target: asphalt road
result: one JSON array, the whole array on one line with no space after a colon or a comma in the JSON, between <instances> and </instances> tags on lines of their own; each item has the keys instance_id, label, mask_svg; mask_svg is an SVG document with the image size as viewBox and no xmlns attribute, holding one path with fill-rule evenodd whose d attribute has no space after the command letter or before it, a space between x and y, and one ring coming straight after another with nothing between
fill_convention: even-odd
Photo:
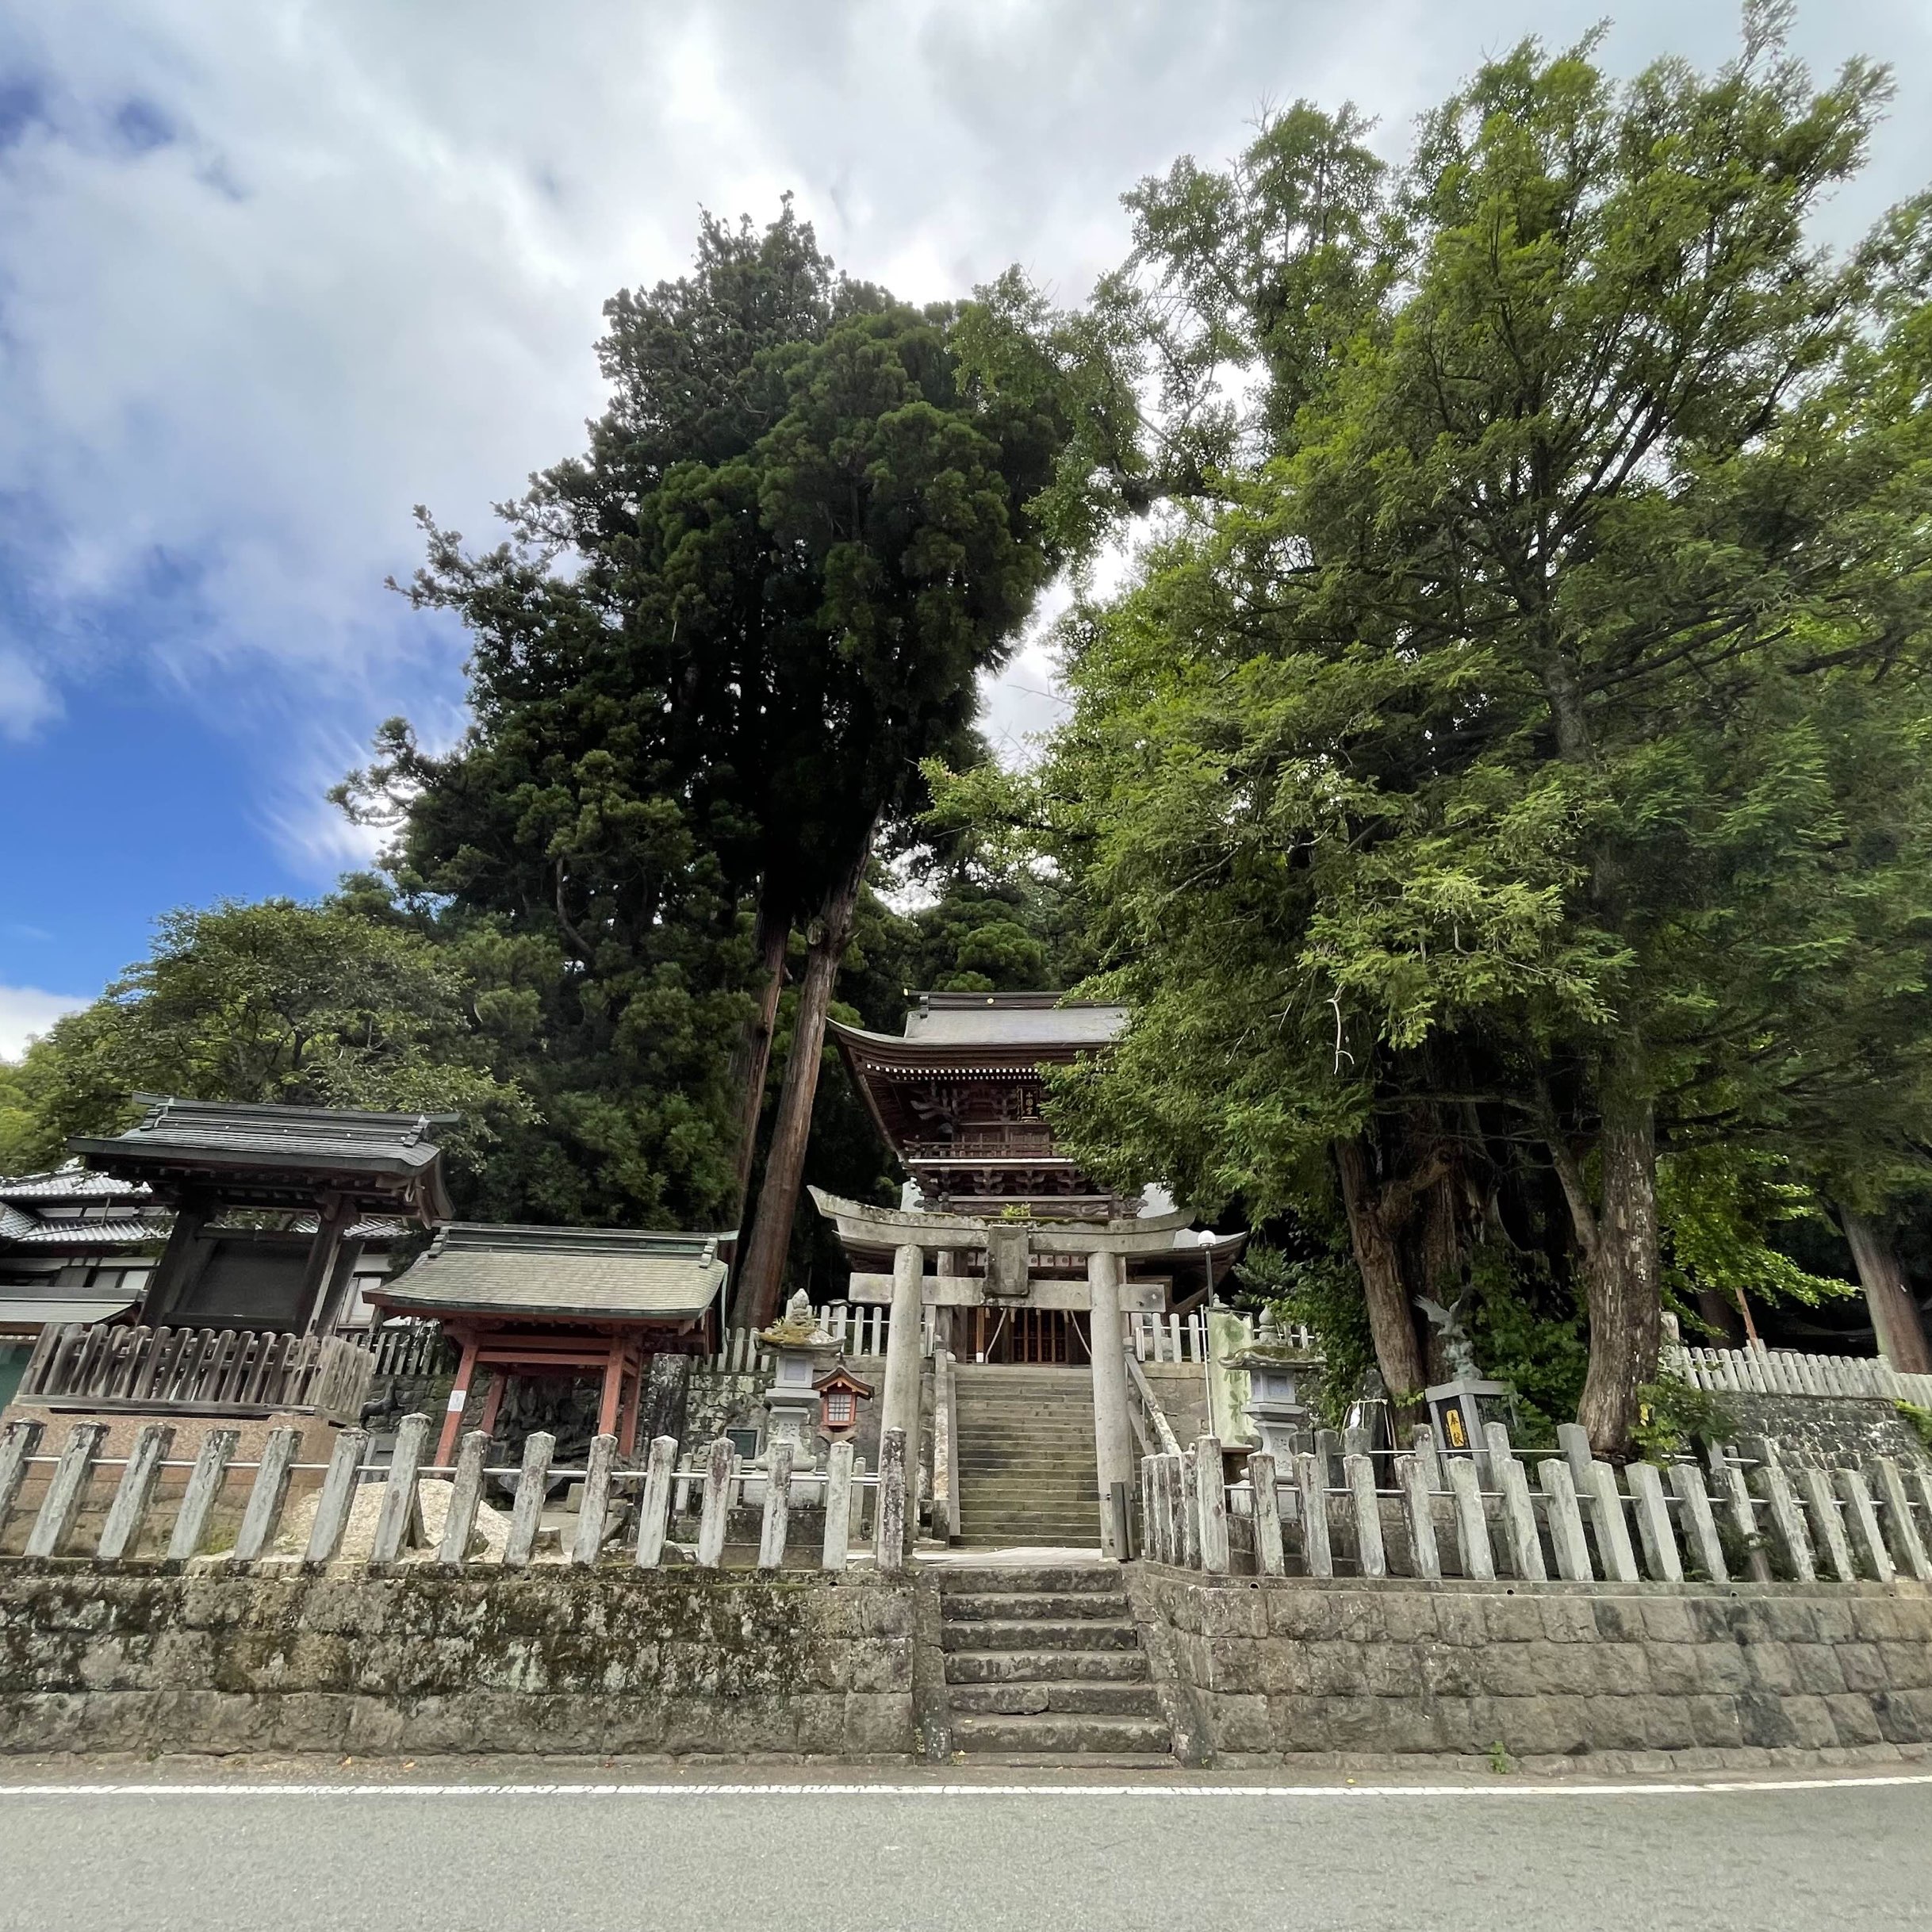
<instances>
[{"instance_id":1,"label":"asphalt road","mask_svg":"<svg viewBox=\"0 0 1932 1932\"><path fill-rule=\"evenodd\" d=\"M1515 1926L1531 1932L1874 1929L1932 1925L1932 1782L1840 1781L1824 1788L1584 1789L1496 1781L1465 1789L1236 1789L1174 1780L1122 1789L1045 1772L1016 1772L957 1792L886 1773L872 1785L728 1786L462 1789L404 1781L367 1788L287 1789L243 1778L86 1789L0 1783L0 1927L34 1932L423 1932L505 1927L516 1932L1072 1932L1209 1928L1213 1932L1410 1932Z\"/></svg>"}]
</instances>

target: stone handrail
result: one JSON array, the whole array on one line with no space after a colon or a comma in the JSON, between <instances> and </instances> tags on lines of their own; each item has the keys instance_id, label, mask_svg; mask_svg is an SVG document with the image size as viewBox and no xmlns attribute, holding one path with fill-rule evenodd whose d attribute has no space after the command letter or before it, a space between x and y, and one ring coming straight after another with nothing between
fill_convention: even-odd
<instances>
[{"instance_id":1,"label":"stone handrail","mask_svg":"<svg viewBox=\"0 0 1932 1932\"><path fill-rule=\"evenodd\" d=\"M1133 1349L1125 1350L1129 1396L1129 1418L1144 1454L1179 1455L1179 1444Z\"/></svg>"}]
</instances>

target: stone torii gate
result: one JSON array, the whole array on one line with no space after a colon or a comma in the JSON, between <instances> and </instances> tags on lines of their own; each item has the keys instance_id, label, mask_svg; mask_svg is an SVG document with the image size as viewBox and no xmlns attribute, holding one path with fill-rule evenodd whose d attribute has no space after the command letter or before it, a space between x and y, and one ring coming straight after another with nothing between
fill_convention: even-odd
<instances>
[{"instance_id":1,"label":"stone torii gate","mask_svg":"<svg viewBox=\"0 0 1932 1932\"><path fill-rule=\"evenodd\" d=\"M889 1301L891 1310L881 1422L884 1428L901 1428L915 1454L919 1436L920 1340L922 1309L982 1306L1080 1310L1089 1314L1098 1485L1103 1554L1125 1558L1113 1503L1117 1493L1132 1496L1136 1479L1123 1320L1126 1313L1164 1311L1168 1287L1164 1282L1135 1282L1126 1278L1129 1259L1198 1259L1241 1244L1239 1236L1189 1248L1175 1239L1192 1231L1193 1217L1184 1211L1142 1218L1073 1221L1006 1221L891 1209L836 1197L813 1187L815 1206L832 1222L854 1267L849 1293L853 1301ZM1033 1275L1036 1256L1085 1258L1086 1279ZM983 1252L985 1275L969 1275L943 1265ZM865 1271L863 1263L890 1255L890 1274ZM941 1265L927 1274L928 1254Z\"/></svg>"}]
</instances>

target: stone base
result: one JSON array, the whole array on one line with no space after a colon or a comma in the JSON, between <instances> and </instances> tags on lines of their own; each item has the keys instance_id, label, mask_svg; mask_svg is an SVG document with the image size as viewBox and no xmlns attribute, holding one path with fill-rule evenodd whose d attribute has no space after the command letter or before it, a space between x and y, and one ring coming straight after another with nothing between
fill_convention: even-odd
<instances>
[{"instance_id":1,"label":"stone base","mask_svg":"<svg viewBox=\"0 0 1932 1932\"><path fill-rule=\"evenodd\" d=\"M108 1572L67 1562L0 1567L0 1750L13 1754L73 1751L238 1753L680 1754L772 1753L837 1756L909 1754L914 1749L911 1690L912 1585L870 1579L772 1581L684 1571L395 1571L365 1575L173 1574L132 1565Z\"/></svg>"},{"instance_id":2,"label":"stone base","mask_svg":"<svg viewBox=\"0 0 1932 1932\"><path fill-rule=\"evenodd\" d=\"M1130 1567L1129 1595L1186 1761L1198 1763L1493 1762L1544 1770L1602 1765L1655 1772L1833 1761L1830 1753L1918 1751L1932 1742L1932 1597L1922 1585L1629 1585L1205 1577L1140 1563Z\"/></svg>"}]
</instances>

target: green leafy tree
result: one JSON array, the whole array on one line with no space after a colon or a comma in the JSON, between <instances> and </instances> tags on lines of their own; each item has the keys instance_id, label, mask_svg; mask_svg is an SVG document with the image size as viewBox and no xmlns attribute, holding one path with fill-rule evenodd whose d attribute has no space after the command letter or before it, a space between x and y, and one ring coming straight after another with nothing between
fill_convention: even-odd
<instances>
[{"instance_id":1,"label":"green leafy tree","mask_svg":"<svg viewBox=\"0 0 1932 1932\"><path fill-rule=\"evenodd\" d=\"M1052 564L1051 546L1025 508L1051 473L1059 431L1046 396L1002 391L965 368L952 347L954 310L915 311L838 276L788 205L765 230L706 221L693 276L613 300L601 356L614 395L584 454L547 471L506 514L510 541L481 555L434 526L416 600L456 611L472 633L473 731L447 757L427 754L398 723L343 795L355 809L397 823L397 876L452 932L483 920L500 939L549 945L564 965L544 999L558 1074L545 1113L604 1169L604 1209L723 1218L743 1208L792 933L806 939L755 1222L739 1271L739 1317L761 1322L776 1310L835 981L879 828L924 803L919 761L968 747L978 671L999 659ZM647 1042L680 1042L673 1064Z\"/></svg>"},{"instance_id":2,"label":"green leafy tree","mask_svg":"<svg viewBox=\"0 0 1932 1932\"><path fill-rule=\"evenodd\" d=\"M16 1103L6 1110L9 1166L56 1164L71 1135L117 1132L135 1117L129 1097L138 1090L197 1098L462 1114L461 1127L442 1137L461 1161L470 1161L498 1129L528 1118L527 1096L489 1068L490 1043L458 964L416 934L330 901L315 907L273 899L171 912L160 919L152 952L113 982L99 1001L59 1021L9 1075Z\"/></svg>"},{"instance_id":3,"label":"green leafy tree","mask_svg":"<svg viewBox=\"0 0 1932 1932\"><path fill-rule=\"evenodd\" d=\"M1114 1059L1064 1083L1061 1115L1080 1151L1103 1169L1165 1172L1190 1198L1282 1207L1342 1197L1386 1381L1399 1399L1427 1372L1414 1300L1466 1276L1485 1225L1559 1226L1588 1315L1590 1359L1577 1412L1600 1450L1621 1451L1657 1362L1662 1297L1657 1152L1716 1143L1922 1163L1926 1123L1925 977L1932 802L1923 774L1929 543L1926 209L1912 203L1842 257L1807 238L1819 200L1857 169L1887 84L1858 62L1822 89L1782 52L1783 10L1754 6L1741 57L1708 78L1670 60L1618 84L1581 47L1551 56L1529 43L1490 63L1425 121L1410 165L1379 189L1358 168L1326 232L1355 257L1344 300L1224 334L1226 362L1259 368L1259 402L1219 439L1223 465L1119 598L1079 613L1068 638L1075 714L1025 798L982 796L982 810L1033 825L1081 879L1136 1024ZM1266 288L1273 229L1264 221L1226 228L1227 288ZM1308 152L1340 151L1353 124L1305 115ZM1140 260L1179 260L1144 218Z\"/></svg>"}]
</instances>

